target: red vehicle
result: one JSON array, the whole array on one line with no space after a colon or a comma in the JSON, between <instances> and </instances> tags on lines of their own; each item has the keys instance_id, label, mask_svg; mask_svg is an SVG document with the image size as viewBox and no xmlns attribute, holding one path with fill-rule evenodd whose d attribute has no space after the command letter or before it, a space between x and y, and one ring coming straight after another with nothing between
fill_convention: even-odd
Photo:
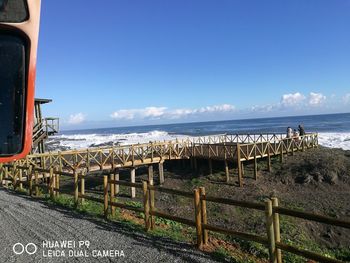
<instances>
[{"instance_id":1,"label":"red vehicle","mask_svg":"<svg viewBox=\"0 0 350 263\"><path fill-rule=\"evenodd\" d=\"M32 136L36 66L41 0L0 0L0 162L7 162L23 158L30 152L32 143Z\"/></svg>"}]
</instances>

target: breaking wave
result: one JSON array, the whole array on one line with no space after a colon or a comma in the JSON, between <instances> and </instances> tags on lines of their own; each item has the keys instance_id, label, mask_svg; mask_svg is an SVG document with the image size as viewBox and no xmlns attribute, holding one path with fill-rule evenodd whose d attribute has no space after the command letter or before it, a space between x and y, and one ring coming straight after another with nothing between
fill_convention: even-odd
<instances>
[{"instance_id":1,"label":"breaking wave","mask_svg":"<svg viewBox=\"0 0 350 263\"><path fill-rule=\"evenodd\" d=\"M172 134L165 131L154 130L149 132L139 133L101 134L96 133L90 134L63 134L50 137L46 144L49 151L80 149L91 147L106 147L116 145L125 145L151 142L169 140L189 138L190 137L186 135ZM334 133L319 133L319 144L326 147L335 148L341 148L345 150L350 150L350 133L332 132Z\"/></svg>"}]
</instances>

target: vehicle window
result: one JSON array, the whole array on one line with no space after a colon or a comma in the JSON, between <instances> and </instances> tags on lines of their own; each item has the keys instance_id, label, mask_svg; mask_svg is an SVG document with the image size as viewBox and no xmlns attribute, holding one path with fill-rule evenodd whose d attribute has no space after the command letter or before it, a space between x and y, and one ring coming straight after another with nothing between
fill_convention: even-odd
<instances>
[{"instance_id":1,"label":"vehicle window","mask_svg":"<svg viewBox=\"0 0 350 263\"><path fill-rule=\"evenodd\" d=\"M16 23L25 21L29 18L29 14L26 2L26 0L0 0L0 22L9 22Z\"/></svg>"},{"instance_id":2,"label":"vehicle window","mask_svg":"<svg viewBox=\"0 0 350 263\"><path fill-rule=\"evenodd\" d=\"M23 141L25 109L25 76L26 68L25 47L25 43L20 37L9 35L4 35L0 34L0 155L9 155L19 153L23 147Z\"/></svg>"}]
</instances>

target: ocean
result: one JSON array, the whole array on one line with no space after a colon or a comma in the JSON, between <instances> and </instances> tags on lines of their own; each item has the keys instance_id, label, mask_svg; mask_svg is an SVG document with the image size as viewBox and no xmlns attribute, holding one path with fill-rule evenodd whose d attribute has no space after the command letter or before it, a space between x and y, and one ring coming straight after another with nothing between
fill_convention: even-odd
<instances>
[{"instance_id":1,"label":"ocean","mask_svg":"<svg viewBox=\"0 0 350 263\"><path fill-rule=\"evenodd\" d=\"M176 138L182 138L196 136L219 134L248 134L271 133L285 133L288 126L297 129L299 124L303 124L306 132L319 132L319 145L334 148L341 148L345 150L350 150L350 113L336 114L286 117L252 119L188 123L159 125L124 127L94 129L63 131L59 134L51 137L47 142L47 150L54 151L59 150L78 149L90 147L97 147L117 145L123 145L153 141L172 140Z\"/></svg>"}]
</instances>

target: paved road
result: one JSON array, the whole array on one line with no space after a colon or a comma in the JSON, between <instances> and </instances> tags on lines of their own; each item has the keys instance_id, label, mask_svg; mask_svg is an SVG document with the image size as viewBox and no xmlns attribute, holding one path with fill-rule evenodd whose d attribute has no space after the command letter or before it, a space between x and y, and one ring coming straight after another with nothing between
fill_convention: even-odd
<instances>
[{"instance_id":1,"label":"paved road","mask_svg":"<svg viewBox=\"0 0 350 263\"><path fill-rule=\"evenodd\" d=\"M127 226L89 217L64 208L53 206L45 202L11 192L0 188L0 262L128 262L216 262L206 254L200 252L188 244L176 242L167 239L150 237L139 231L133 231ZM70 241L70 247L62 247L62 243L58 244L54 241ZM18 254L14 254L13 248ZM25 247L28 243L27 252Z\"/></svg>"}]
</instances>

